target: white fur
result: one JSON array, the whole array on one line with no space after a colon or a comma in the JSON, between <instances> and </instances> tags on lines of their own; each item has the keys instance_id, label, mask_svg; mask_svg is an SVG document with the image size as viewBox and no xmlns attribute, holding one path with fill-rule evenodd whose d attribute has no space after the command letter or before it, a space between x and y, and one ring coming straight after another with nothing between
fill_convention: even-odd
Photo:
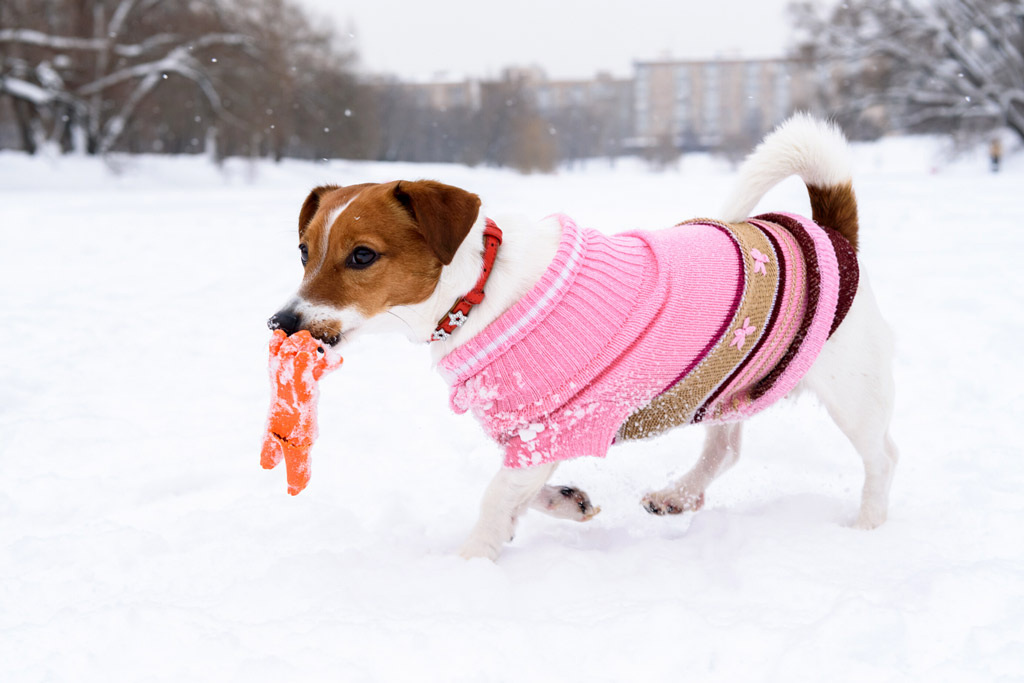
<instances>
[{"instance_id":1,"label":"white fur","mask_svg":"<svg viewBox=\"0 0 1024 683\"><path fill-rule=\"evenodd\" d=\"M327 258L328 250L332 228L336 221L347 208L358 198L359 194L357 194L343 205L331 210L326 217L324 230L321 236L320 254L320 258L315 268L304 278L304 282L312 281L320 272Z\"/></svg>"},{"instance_id":2,"label":"white fur","mask_svg":"<svg viewBox=\"0 0 1024 683\"><path fill-rule=\"evenodd\" d=\"M892 370L894 347L891 330L882 316L866 274L862 268L858 290L846 318L825 345L815 362L796 390L807 390L817 395L836 424L851 442L864 462L865 474L860 511L854 526L864 529L875 528L886 520L891 482L898 459L898 450L890 435L889 428L894 408L895 388Z\"/></svg>"},{"instance_id":3,"label":"white fur","mask_svg":"<svg viewBox=\"0 0 1024 683\"><path fill-rule=\"evenodd\" d=\"M326 321L336 321L340 324L342 333L347 335L349 331L361 329L367 319L355 306L339 307L327 305L310 303L298 295L292 301L287 308L291 308L300 316L306 325L312 325Z\"/></svg>"},{"instance_id":4,"label":"white fur","mask_svg":"<svg viewBox=\"0 0 1024 683\"><path fill-rule=\"evenodd\" d=\"M475 526L459 553L465 558L482 557L493 560L497 558L504 543L512 541L518 517L534 499L557 467L557 463L546 463L532 467L517 469L501 468L489 485L484 494L480 515Z\"/></svg>"},{"instance_id":5,"label":"white fur","mask_svg":"<svg viewBox=\"0 0 1024 683\"><path fill-rule=\"evenodd\" d=\"M744 220L752 214L755 207L766 192L788 176L797 175L808 185L827 187L848 183L852 177L852 163L850 149L843 134L834 124L816 119L805 113L798 113L782 124L766 137L747 159L740 170L738 180L718 216L722 221L735 222Z\"/></svg>"}]
</instances>

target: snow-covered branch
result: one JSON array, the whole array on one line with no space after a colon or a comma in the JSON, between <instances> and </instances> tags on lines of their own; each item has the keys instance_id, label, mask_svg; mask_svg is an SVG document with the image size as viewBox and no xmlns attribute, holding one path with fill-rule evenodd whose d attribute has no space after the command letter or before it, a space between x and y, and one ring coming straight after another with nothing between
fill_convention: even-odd
<instances>
[{"instance_id":1,"label":"snow-covered branch","mask_svg":"<svg viewBox=\"0 0 1024 683\"><path fill-rule=\"evenodd\" d=\"M815 58L842 66L846 80L835 97L847 99L847 104L862 102L865 108L883 100L890 119L896 126L911 127L939 122L946 128L954 128L966 120L984 119L996 125L1008 125L1024 138L1024 112L1019 98L1006 95L1024 90L1024 0L934 0L930 5L909 0L847 0L824 17L807 4L794 12L801 22Z\"/></svg>"},{"instance_id":2,"label":"snow-covered branch","mask_svg":"<svg viewBox=\"0 0 1024 683\"><path fill-rule=\"evenodd\" d=\"M354 108L357 96L369 112L373 101L350 72L351 54L337 51L333 33L305 17L295 0L217 0L210 2L167 0L0 0L0 105L0 123L20 137L24 149L33 151L42 145L100 153L119 148L193 151L212 129L221 129L221 140L231 147L282 153L286 147L299 144L303 154L329 155L342 137L336 131L344 129L348 146L371 149L358 138L363 121L337 123L338 112Z\"/></svg>"},{"instance_id":3,"label":"snow-covered branch","mask_svg":"<svg viewBox=\"0 0 1024 683\"><path fill-rule=\"evenodd\" d=\"M192 74L199 69L191 55L194 50L215 45L224 45L228 46L247 45L251 42L247 37L237 34L214 34L176 47L161 59L123 68L84 85L76 90L79 95L86 96L101 92L126 81L146 77L152 73L177 72L192 78Z\"/></svg>"},{"instance_id":4,"label":"snow-covered branch","mask_svg":"<svg viewBox=\"0 0 1024 683\"><path fill-rule=\"evenodd\" d=\"M180 35L162 33L150 37L137 44L117 44L108 39L96 38L84 38L53 35L30 29L0 29L0 44L18 44L45 48L56 51L91 51L95 52L110 50L117 56L132 58L140 56L159 48L182 40Z\"/></svg>"},{"instance_id":5,"label":"snow-covered branch","mask_svg":"<svg viewBox=\"0 0 1024 683\"><path fill-rule=\"evenodd\" d=\"M0 44L9 43L15 43L48 48L54 50L99 50L106 49L110 43L106 40L51 35L39 31L28 29L0 29Z\"/></svg>"},{"instance_id":6,"label":"snow-covered branch","mask_svg":"<svg viewBox=\"0 0 1024 683\"><path fill-rule=\"evenodd\" d=\"M147 38L140 43L128 45L120 44L114 45L112 49L115 55L122 57L131 58L139 57L146 54L163 47L180 42L182 40L181 36L170 33L161 33Z\"/></svg>"},{"instance_id":7,"label":"snow-covered branch","mask_svg":"<svg viewBox=\"0 0 1024 683\"><path fill-rule=\"evenodd\" d=\"M117 142L138 105L167 74L176 74L193 81L198 87L214 111L225 119L234 119L223 107L219 93L192 54L196 50L218 45L235 46L249 45L251 41L245 36L238 34L210 34L174 48L162 59L122 69L84 86L78 90L78 95L85 96L96 94L129 80L141 79L116 115L108 120L99 144L99 152L106 153Z\"/></svg>"},{"instance_id":8,"label":"snow-covered branch","mask_svg":"<svg viewBox=\"0 0 1024 683\"><path fill-rule=\"evenodd\" d=\"M30 102L37 106L44 106L49 104L55 99L53 94L47 90L29 82L9 76L0 75L0 93L8 94L16 98Z\"/></svg>"},{"instance_id":9,"label":"snow-covered branch","mask_svg":"<svg viewBox=\"0 0 1024 683\"><path fill-rule=\"evenodd\" d=\"M113 14L107 28L107 36L115 36L120 33L125 21L129 15L135 4L136 0L121 0Z\"/></svg>"},{"instance_id":10,"label":"snow-covered branch","mask_svg":"<svg viewBox=\"0 0 1024 683\"><path fill-rule=\"evenodd\" d=\"M217 47L231 47L254 51L253 40L240 33L216 32L185 37L173 32L163 32L146 36L122 35L129 21L157 5L161 0L119 0L107 22L104 11L94 12L94 37L55 35L28 28L0 28L0 46L13 45L40 48L51 53L50 57L42 59L35 68L36 85L23 77L16 78L9 76L1 80L0 92L33 104L35 116L66 124L72 117L65 113L70 106L76 125L85 129L92 142L89 147L102 153L111 149L119 140L142 101L169 75L177 75L194 83L212 109L221 119L237 123L238 119L225 110L216 86L196 57L201 51ZM87 68L70 68L78 58L67 53L93 52L95 56ZM110 102L110 92L126 84L133 84L123 100ZM48 109L58 103L64 104L64 113ZM83 82L83 74L93 75ZM62 77L62 69L71 80Z\"/></svg>"}]
</instances>

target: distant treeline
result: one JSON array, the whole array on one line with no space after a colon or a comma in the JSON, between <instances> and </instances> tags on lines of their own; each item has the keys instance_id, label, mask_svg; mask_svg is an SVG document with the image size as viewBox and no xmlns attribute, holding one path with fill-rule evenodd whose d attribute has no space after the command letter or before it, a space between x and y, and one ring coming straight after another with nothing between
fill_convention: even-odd
<instances>
[{"instance_id":1,"label":"distant treeline","mask_svg":"<svg viewBox=\"0 0 1024 683\"><path fill-rule=\"evenodd\" d=\"M580 109L542 118L525 95L522 82L514 76L483 86L475 104L439 108L422 103L406 86L394 80L358 78L354 70L356 56L347 37L313 21L290 0L219 0L199 3L152 0L6 0L0 3L0 145L35 152L44 147L93 154L110 152L209 153L222 156L247 155L310 158L346 158L483 163L544 170L565 159L616 153L624 133Z\"/></svg>"},{"instance_id":2,"label":"distant treeline","mask_svg":"<svg viewBox=\"0 0 1024 683\"><path fill-rule=\"evenodd\" d=\"M292 0L212 0L191 3L166 0L1 0L0 5L0 146L35 152L44 149L99 154L116 151L284 157L432 161L510 166L525 170L547 170L567 161L646 149L653 161L666 162L679 152L678 131L656 144L631 137L629 87L604 101L589 99L539 107L536 84L526 73L510 71L500 79L478 84L471 100L438 103L424 99L424 91L392 79L359 77L355 71L356 55L349 38L309 18ZM1024 0L934 0L925 4L902 0L850 0L825 11L809 4L794 4L793 18L806 35L792 55L820 74L818 113L833 114L856 136L892 130L971 130L984 132L1003 125L1024 137Z\"/></svg>"}]
</instances>

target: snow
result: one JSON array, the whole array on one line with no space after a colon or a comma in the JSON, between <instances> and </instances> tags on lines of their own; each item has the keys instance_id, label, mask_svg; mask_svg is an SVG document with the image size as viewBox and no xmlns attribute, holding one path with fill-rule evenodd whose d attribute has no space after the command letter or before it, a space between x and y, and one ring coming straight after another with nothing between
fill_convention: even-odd
<instances>
[{"instance_id":1,"label":"snow","mask_svg":"<svg viewBox=\"0 0 1024 683\"><path fill-rule=\"evenodd\" d=\"M936 141L902 139L855 149L855 183L862 208L862 258L898 338L896 439L901 449L888 524L870 533L852 530L862 477L860 461L817 404L802 398L750 420L740 463L709 489L704 511L666 519L644 513L639 498L695 462L702 434L693 428L562 465L551 483L578 485L604 511L585 525L528 513L497 564L456 557L501 454L470 415L453 415L443 381L429 368L429 352L398 337L364 338L345 350L345 366L321 383L320 426L309 487L295 498L284 493L283 472L259 468L260 440L268 403L265 320L292 294L301 276L294 226L300 203L313 185L430 177L476 190L493 210L515 209L536 217L561 211L598 230L654 228L715 211L734 177L727 163L687 156L676 171L656 175L634 161L532 177L491 169L401 164L228 161L222 171L198 158L37 159L0 153L0 430L0 681L617 681L665 678L706 681L1009 681L1024 678L1024 460L1021 445L1024 309L1024 233L1019 227L1024 160L1012 155L999 176L988 173L983 151L949 162ZM760 208L807 212L803 188L795 179L774 191Z\"/></svg>"}]
</instances>

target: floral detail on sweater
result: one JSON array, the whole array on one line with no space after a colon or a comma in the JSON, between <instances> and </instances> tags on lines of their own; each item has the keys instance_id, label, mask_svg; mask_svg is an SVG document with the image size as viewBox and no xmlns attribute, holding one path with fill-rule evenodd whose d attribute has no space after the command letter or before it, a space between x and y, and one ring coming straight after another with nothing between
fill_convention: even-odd
<instances>
[{"instance_id":1,"label":"floral detail on sweater","mask_svg":"<svg viewBox=\"0 0 1024 683\"><path fill-rule=\"evenodd\" d=\"M750 324L750 316L746 317L742 326L734 330L734 338L730 345L730 346L734 346L738 349L742 349L747 337L753 334L756 328Z\"/></svg>"},{"instance_id":2,"label":"floral detail on sweater","mask_svg":"<svg viewBox=\"0 0 1024 683\"><path fill-rule=\"evenodd\" d=\"M752 248L750 252L752 258L754 262L754 272L759 273L763 275L767 275L767 271L765 267L770 261L770 257L766 254L763 253L756 248Z\"/></svg>"}]
</instances>

